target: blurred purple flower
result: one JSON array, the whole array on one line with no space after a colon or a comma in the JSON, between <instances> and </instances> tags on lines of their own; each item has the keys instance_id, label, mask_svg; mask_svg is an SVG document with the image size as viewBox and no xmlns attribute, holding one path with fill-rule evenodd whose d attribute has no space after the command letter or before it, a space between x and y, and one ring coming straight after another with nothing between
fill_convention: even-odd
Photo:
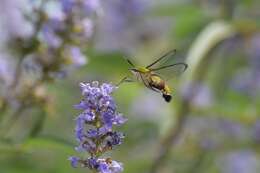
<instances>
[{"instance_id":1,"label":"blurred purple flower","mask_svg":"<svg viewBox=\"0 0 260 173\"><path fill-rule=\"evenodd\" d=\"M120 51L126 53L132 53L138 48L140 44L149 41L153 41L165 35L169 29L169 22L164 18L160 17L160 19L154 17L150 18L146 15L151 7L151 1L143 0L129 0L125 1L119 0L106 0L108 1L103 1L102 6L105 15L98 19L97 28L95 40L95 45L97 49L108 51Z\"/></svg>"},{"instance_id":2,"label":"blurred purple flower","mask_svg":"<svg viewBox=\"0 0 260 173\"><path fill-rule=\"evenodd\" d=\"M252 87L254 91L260 91L260 33L257 33L252 37L249 52L251 56L250 59L250 64L252 68Z\"/></svg>"},{"instance_id":3,"label":"blurred purple flower","mask_svg":"<svg viewBox=\"0 0 260 173\"><path fill-rule=\"evenodd\" d=\"M190 100L192 105L197 107L204 108L208 107L212 105L214 100L213 92L211 90L206 84L200 83L190 84L192 83L187 82L182 88L181 93L184 98Z\"/></svg>"},{"instance_id":4,"label":"blurred purple flower","mask_svg":"<svg viewBox=\"0 0 260 173\"><path fill-rule=\"evenodd\" d=\"M50 56L54 58L53 63L60 62L64 62L64 64L60 66L57 72L51 72L52 76L58 76L62 71L64 75L65 73L71 69L77 68L87 63L86 56L82 53L81 46L82 45L89 41L93 33L93 28L92 13L96 11L100 8L99 0L87 0L83 1L79 0L60 0L56 2L47 2L44 7L46 18L41 28L41 32L40 36L41 42L43 42L49 51ZM63 58L64 61L54 60L58 58ZM86 13L86 9L84 8L88 8L89 12Z\"/></svg>"},{"instance_id":5,"label":"blurred purple flower","mask_svg":"<svg viewBox=\"0 0 260 173\"><path fill-rule=\"evenodd\" d=\"M71 46L70 48L69 46L70 55L69 53L71 60L71 64L74 66L79 67L85 65L87 62L86 56L82 53L80 48L75 46Z\"/></svg>"},{"instance_id":6,"label":"blurred purple flower","mask_svg":"<svg viewBox=\"0 0 260 173\"><path fill-rule=\"evenodd\" d=\"M68 15L79 12L80 10L86 14L86 15L90 15L95 12L99 11L101 7L100 2L100 0L83 0L85 1L79 0L60 0L62 7L63 12Z\"/></svg>"},{"instance_id":7,"label":"blurred purple flower","mask_svg":"<svg viewBox=\"0 0 260 173\"><path fill-rule=\"evenodd\" d=\"M232 88L236 91L249 95L251 95L252 89L252 85L254 81L252 81L252 73L250 69L248 68L246 69L242 69L238 70L238 71L234 76L230 83L231 87Z\"/></svg>"},{"instance_id":8,"label":"blurred purple flower","mask_svg":"<svg viewBox=\"0 0 260 173\"><path fill-rule=\"evenodd\" d=\"M78 25L79 25L79 28L81 28L81 32L80 34L85 38L83 39L90 38L93 34L93 24L92 20L88 19L90 18L86 18L84 19L81 21L80 21Z\"/></svg>"},{"instance_id":9,"label":"blurred purple flower","mask_svg":"<svg viewBox=\"0 0 260 173\"><path fill-rule=\"evenodd\" d=\"M72 10L75 3L75 0L60 0L62 7L63 12L66 14L71 13Z\"/></svg>"},{"instance_id":10,"label":"blurred purple flower","mask_svg":"<svg viewBox=\"0 0 260 173\"><path fill-rule=\"evenodd\" d=\"M252 129L253 137L253 139L256 141L254 142L260 143L260 120L257 120L254 125Z\"/></svg>"},{"instance_id":11,"label":"blurred purple flower","mask_svg":"<svg viewBox=\"0 0 260 173\"><path fill-rule=\"evenodd\" d=\"M234 78L231 82L231 87L238 91L246 94L250 96L255 97L258 92L259 94L260 90L260 33L256 33L256 34L252 36L251 40L249 42L247 49L249 57L248 58L249 66L245 67L244 69L240 70L236 73Z\"/></svg>"},{"instance_id":12,"label":"blurred purple flower","mask_svg":"<svg viewBox=\"0 0 260 173\"><path fill-rule=\"evenodd\" d=\"M209 87L206 85L201 84L197 86L196 85L197 89L196 93L192 99L192 103L194 106L203 108L211 106L213 103L213 94Z\"/></svg>"},{"instance_id":13,"label":"blurred purple flower","mask_svg":"<svg viewBox=\"0 0 260 173\"><path fill-rule=\"evenodd\" d=\"M62 43L62 39L56 34L63 29L60 27L63 26L63 22L58 19L53 19L55 18L51 19L50 19L43 25L42 30L42 36L43 40L49 47L54 48L59 48Z\"/></svg>"},{"instance_id":14,"label":"blurred purple flower","mask_svg":"<svg viewBox=\"0 0 260 173\"><path fill-rule=\"evenodd\" d=\"M227 134L225 135L229 135L234 137L239 138L241 137L241 134L243 134L243 126L240 124L236 122L229 120L224 119L220 119L218 122L218 128L225 133Z\"/></svg>"},{"instance_id":15,"label":"blurred purple flower","mask_svg":"<svg viewBox=\"0 0 260 173\"><path fill-rule=\"evenodd\" d=\"M1 52L0 57L0 84L4 84L6 86L10 85L13 82L14 76L15 71L14 73L15 62L14 59L10 56L12 55L6 54L8 53Z\"/></svg>"},{"instance_id":16,"label":"blurred purple flower","mask_svg":"<svg viewBox=\"0 0 260 173\"><path fill-rule=\"evenodd\" d=\"M214 141L214 139L211 139L207 137L205 137L201 139L199 144L202 149L207 150L212 150L216 148L217 147L217 143L218 142Z\"/></svg>"},{"instance_id":17,"label":"blurred purple flower","mask_svg":"<svg viewBox=\"0 0 260 173\"><path fill-rule=\"evenodd\" d=\"M226 143L230 143L234 144L243 142L251 140L250 135L250 129L249 129L241 123L236 121L231 120L222 118L208 117L195 117L190 117L187 121L186 128L187 126L185 135L182 135L184 139L186 134L190 137L195 138L201 148L207 150L211 150L222 147L226 145Z\"/></svg>"},{"instance_id":18,"label":"blurred purple flower","mask_svg":"<svg viewBox=\"0 0 260 173\"><path fill-rule=\"evenodd\" d=\"M220 168L222 173L258 173L259 164L258 166L259 161L252 151L240 151L236 152L233 152L225 155L220 161Z\"/></svg>"},{"instance_id":19,"label":"blurred purple flower","mask_svg":"<svg viewBox=\"0 0 260 173\"><path fill-rule=\"evenodd\" d=\"M99 11L101 8L100 0L85 0L84 2L83 0L83 5L85 10L87 13L91 13Z\"/></svg>"},{"instance_id":20,"label":"blurred purple flower","mask_svg":"<svg viewBox=\"0 0 260 173\"><path fill-rule=\"evenodd\" d=\"M1 1L0 10L0 34L5 36L4 40L5 39L18 38L27 38L31 36L33 32L33 26L26 19L24 15L24 11L26 7L30 6L30 5L29 1L25 0L3 0ZM1 42L3 41L1 38Z\"/></svg>"},{"instance_id":21,"label":"blurred purple flower","mask_svg":"<svg viewBox=\"0 0 260 173\"><path fill-rule=\"evenodd\" d=\"M259 70L260 64L260 48L259 50L260 46L260 33L255 33L257 34L253 35L249 46L250 46L248 51L249 51L251 61L251 65L255 67L254 69L257 70Z\"/></svg>"},{"instance_id":22,"label":"blurred purple flower","mask_svg":"<svg viewBox=\"0 0 260 173\"><path fill-rule=\"evenodd\" d=\"M61 78L66 77L68 73L77 68L86 64L87 60L86 56L82 52L82 45L85 45L89 40L93 34L93 28L92 13L100 9L99 0L88 0L84 1L80 0L60 0L55 2L49 1L43 4L43 7L38 9L40 11L38 20L42 20L40 27L40 32L37 36L40 42L39 51L40 62L42 62L43 66L53 66L53 68L46 67L52 71L48 71L48 75L53 78ZM85 6L88 6L88 9L92 11L87 13L86 12Z\"/></svg>"},{"instance_id":23,"label":"blurred purple flower","mask_svg":"<svg viewBox=\"0 0 260 173\"><path fill-rule=\"evenodd\" d=\"M120 173L123 169L122 164L112 160L100 159L97 157L104 153L108 150L110 150L116 146L121 144L124 137L123 133L114 131L112 129L113 125L121 125L125 123L126 119L122 115L117 112L117 108L113 98L111 95L116 88L116 87L110 84L105 84L99 85L98 82L93 82L92 84L86 83L81 83L80 85L83 97L84 97L79 104L75 105L75 108L79 109L84 111L76 119L75 136L80 145L76 149L78 152L87 151L92 157L85 160L80 160L84 167L95 170L101 173ZM71 159L72 165L76 161Z\"/></svg>"}]
</instances>

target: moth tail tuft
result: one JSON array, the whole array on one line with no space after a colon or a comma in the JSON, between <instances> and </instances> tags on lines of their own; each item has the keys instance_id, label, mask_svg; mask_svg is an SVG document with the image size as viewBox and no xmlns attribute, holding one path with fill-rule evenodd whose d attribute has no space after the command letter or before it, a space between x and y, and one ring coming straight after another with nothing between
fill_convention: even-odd
<instances>
[{"instance_id":1,"label":"moth tail tuft","mask_svg":"<svg viewBox=\"0 0 260 173\"><path fill-rule=\"evenodd\" d=\"M170 102L172 98L172 96L171 95L163 94L163 98L164 98L166 102Z\"/></svg>"}]
</instances>

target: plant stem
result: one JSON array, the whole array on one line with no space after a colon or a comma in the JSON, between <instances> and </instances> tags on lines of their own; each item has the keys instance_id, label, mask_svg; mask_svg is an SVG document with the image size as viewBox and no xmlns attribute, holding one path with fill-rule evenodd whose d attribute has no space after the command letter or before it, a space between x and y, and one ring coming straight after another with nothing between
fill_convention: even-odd
<instances>
[{"instance_id":1,"label":"plant stem","mask_svg":"<svg viewBox=\"0 0 260 173\"><path fill-rule=\"evenodd\" d=\"M159 151L159 153L156 157L151 168L151 169L150 173L154 173L159 172L160 165L161 165L165 162L169 155L171 148L171 146L177 142L183 129L187 118L188 108L188 103L187 101L183 101L183 104L181 104L181 108L180 108L178 113L177 114L178 118L176 124L176 125L171 128L170 128L169 132L165 138L162 141L160 145L161 146L162 146Z\"/></svg>"},{"instance_id":2,"label":"plant stem","mask_svg":"<svg viewBox=\"0 0 260 173\"><path fill-rule=\"evenodd\" d=\"M17 120L26 109L28 107L24 105L20 105L11 115L10 118L7 123L8 126L4 128L4 130L5 134L2 134L6 137L8 135L8 131L9 133L14 126L17 121ZM20 114L20 116L17 115Z\"/></svg>"},{"instance_id":3,"label":"plant stem","mask_svg":"<svg viewBox=\"0 0 260 173\"><path fill-rule=\"evenodd\" d=\"M188 87L187 91L181 96L179 106L175 109L177 109L175 116L177 116L177 120L176 125L169 129L168 133L159 146L158 154L153 162L151 169L148 173L156 173L160 172L160 168L164 165L167 159L170 155L170 151L172 147L178 140L180 135L183 130L186 120L190 111L190 103L196 93L197 93L198 87L195 86L202 81L206 75L210 65L212 54L217 46L223 41L229 38L234 35L234 31L232 27L227 23L220 21L216 21L206 27L205 28L198 37L193 44L189 52L187 60L187 64L189 65L189 69L186 72L182 82L185 86L183 87Z\"/></svg>"},{"instance_id":4,"label":"plant stem","mask_svg":"<svg viewBox=\"0 0 260 173\"><path fill-rule=\"evenodd\" d=\"M41 108L40 112L41 111L39 115L38 116L37 121L36 119L35 123L30 131L29 136L31 138L36 137L41 131L43 127L45 119L46 119L46 114L45 109L44 111L41 107L40 110Z\"/></svg>"}]
</instances>

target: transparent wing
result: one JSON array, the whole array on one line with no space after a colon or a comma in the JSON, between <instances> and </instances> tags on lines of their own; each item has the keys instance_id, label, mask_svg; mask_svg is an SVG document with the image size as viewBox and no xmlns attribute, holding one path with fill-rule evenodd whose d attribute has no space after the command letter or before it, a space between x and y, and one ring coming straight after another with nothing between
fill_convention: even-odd
<instances>
[{"instance_id":1,"label":"transparent wing","mask_svg":"<svg viewBox=\"0 0 260 173\"><path fill-rule=\"evenodd\" d=\"M146 66L146 68L155 68L163 65L164 64L170 59L174 58L174 56L176 53L176 49L174 49L170 51L163 55L157 59L152 63Z\"/></svg>"},{"instance_id":2,"label":"transparent wing","mask_svg":"<svg viewBox=\"0 0 260 173\"><path fill-rule=\"evenodd\" d=\"M157 59L146 67L147 68L156 73L166 80L168 80L174 77L176 77L178 76L186 70L188 66L184 63L184 59L182 56L178 56L176 55L176 51L177 50L173 49Z\"/></svg>"},{"instance_id":3,"label":"transparent wing","mask_svg":"<svg viewBox=\"0 0 260 173\"><path fill-rule=\"evenodd\" d=\"M151 70L155 73L161 76L163 79L168 80L173 79L171 78L176 78L185 71L188 67L188 65L187 64L182 62L177 62L179 63L169 64L171 65L166 65L156 68L152 68Z\"/></svg>"}]
</instances>

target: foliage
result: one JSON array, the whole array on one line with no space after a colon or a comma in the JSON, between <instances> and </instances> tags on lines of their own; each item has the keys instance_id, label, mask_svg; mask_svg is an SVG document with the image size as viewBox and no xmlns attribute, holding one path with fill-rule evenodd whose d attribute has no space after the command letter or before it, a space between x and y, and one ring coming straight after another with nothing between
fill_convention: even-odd
<instances>
[{"instance_id":1,"label":"foliage","mask_svg":"<svg viewBox=\"0 0 260 173\"><path fill-rule=\"evenodd\" d=\"M124 145L118 146L116 150L106 152L103 157L115 158L124 164L124 173L140 172L183 173L189 172L226 173L259 173L259 157L260 73L260 33L259 10L260 4L257 0L227 1L194 0L190 1L162 1L130 0L126 3L121 0L46 0L2 0L0 9L0 171L6 173L63 172L87 172L86 168L73 169L67 157L75 155L74 148L77 144L73 136L77 111L72 108L79 100L78 83L96 81L116 85L128 72L127 58L141 65L150 63L159 56L172 49L177 49L177 58L189 65L188 71L168 81L173 90L173 98L171 103L166 103L159 94L149 90L139 83L123 83L113 94L113 98L117 105L116 111L124 113L128 120L124 126L116 128L126 134ZM86 159L90 156L79 152L79 158Z\"/></svg>"}]
</instances>

